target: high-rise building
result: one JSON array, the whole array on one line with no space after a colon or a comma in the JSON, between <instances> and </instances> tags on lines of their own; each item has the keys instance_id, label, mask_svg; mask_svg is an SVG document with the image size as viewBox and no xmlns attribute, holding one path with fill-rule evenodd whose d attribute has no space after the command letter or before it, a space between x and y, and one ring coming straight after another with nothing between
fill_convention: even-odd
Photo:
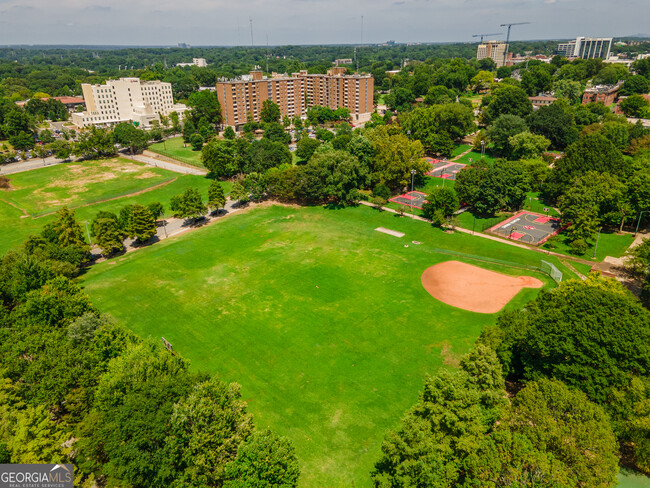
<instances>
[{"instance_id":1,"label":"high-rise building","mask_svg":"<svg viewBox=\"0 0 650 488\"><path fill-rule=\"evenodd\" d=\"M180 116L188 108L182 104L174 104L171 83L158 81L142 81L138 78L133 77L114 80L108 80L105 85L81 84L87 111L72 114L72 122L79 127L84 127L94 125L112 125L122 122L133 122L142 127L150 127L154 120L160 120L159 114L166 115L176 110Z\"/></svg>"},{"instance_id":2,"label":"high-rise building","mask_svg":"<svg viewBox=\"0 0 650 488\"><path fill-rule=\"evenodd\" d=\"M496 41L488 41L479 45L477 51L477 60L487 58L491 58L495 62L497 67L501 67L504 66L504 55L506 51L506 43L501 41Z\"/></svg>"},{"instance_id":3,"label":"high-rise building","mask_svg":"<svg viewBox=\"0 0 650 488\"><path fill-rule=\"evenodd\" d=\"M270 78L263 76L262 71L255 71L236 80L224 80L217 82L216 89L221 106L224 123L230 126L239 127L247 122L249 113L255 121L259 121L263 102L269 99L278 105L283 116L304 116L308 108L316 105L335 109L343 107L349 108L353 121L362 122L368 120L373 110L374 79L369 75L345 75L346 68L333 66L326 74L309 74L304 70L290 76L273 74Z\"/></svg>"},{"instance_id":4,"label":"high-rise building","mask_svg":"<svg viewBox=\"0 0 650 488\"><path fill-rule=\"evenodd\" d=\"M192 62L190 63L178 63L175 65L179 67L192 66L203 67L207 67L208 64L204 58L193 58Z\"/></svg>"},{"instance_id":5,"label":"high-rise building","mask_svg":"<svg viewBox=\"0 0 650 488\"><path fill-rule=\"evenodd\" d=\"M556 50L556 54L570 58L595 59L593 58L608 59L611 50L612 38L592 38L579 37L566 43L559 43Z\"/></svg>"}]
</instances>

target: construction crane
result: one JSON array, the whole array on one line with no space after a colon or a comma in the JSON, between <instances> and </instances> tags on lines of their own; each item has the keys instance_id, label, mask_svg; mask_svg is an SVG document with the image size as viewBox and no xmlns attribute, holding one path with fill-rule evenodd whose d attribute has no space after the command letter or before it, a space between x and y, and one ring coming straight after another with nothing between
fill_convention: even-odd
<instances>
[{"instance_id":1,"label":"construction crane","mask_svg":"<svg viewBox=\"0 0 650 488\"><path fill-rule=\"evenodd\" d=\"M530 24L530 22L519 22L517 23L506 23L499 25L502 27L506 26L508 27L507 34L506 45L504 51L503 66L507 66L506 65L507 54L509 49L509 45L510 31L512 26Z\"/></svg>"},{"instance_id":2,"label":"construction crane","mask_svg":"<svg viewBox=\"0 0 650 488\"><path fill-rule=\"evenodd\" d=\"M503 34L501 33L489 33L484 34L478 34L471 36L475 38L478 37L480 37L480 41L482 45L485 36L499 36Z\"/></svg>"}]
</instances>

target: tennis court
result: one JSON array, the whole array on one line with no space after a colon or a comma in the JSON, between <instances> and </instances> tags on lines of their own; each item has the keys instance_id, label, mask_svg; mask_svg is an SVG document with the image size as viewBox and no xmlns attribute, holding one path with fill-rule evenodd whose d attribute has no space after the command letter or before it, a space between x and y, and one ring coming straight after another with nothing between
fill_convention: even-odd
<instances>
[{"instance_id":1,"label":"tennis court","mask_svg":"<svg viewBox=\"0 0 650 488\"><path fill-rule=\"evenodd\" d=\"M423 204L426 200L426 194L418 191L412 191L389 199L390 202L392 202L420 209L422 209Z\"/></svg>"},{"instance_id":2,"label":"tennis court","mask_svg":"<svg viewBox=\"0 0 650 488\"><path fill-rule=\"evenodd\" d=\"M550 237L559 233L563 229L560 219L527 211L522 211L486 231L488 232L503 237L514 240L535 245L540 245L547 241Z\"/></svg>"},{"instance_id":3,"label":"tennis court","mask_svg":"<svg viewBox=\"0 0 650 488\"><path fill-rule=\"evenodd\" d=\"M432 164L433 168L428 174L430 176L437 177L445 179L455 180L457 174L461 169L465 167L465 164L458 163L440 160L432 160Z\"/></svg>"}]
</instances>

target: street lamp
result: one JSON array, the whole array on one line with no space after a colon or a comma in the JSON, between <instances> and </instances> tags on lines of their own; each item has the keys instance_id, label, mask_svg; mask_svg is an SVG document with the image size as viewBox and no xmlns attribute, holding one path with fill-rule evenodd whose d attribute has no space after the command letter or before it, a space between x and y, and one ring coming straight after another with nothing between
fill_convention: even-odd
<instances>
[{"instance_id":1,"label":"street lamp","mask_svg":"<svg viewBox=\"0 0 650 488\"><path fill-rule=\"evenodd\" d=\"M645 210L640 212L636 228L635 233L635 237L638 232L639 227L642 215L645 213L650 213L650 210Z\"/></svg>"},{"instance_id":2,"label":"street lamp","mask_svg":"<svg viewBox=\"0 0 650 488\"><path fill-rule=\"evenodd\" d=\"M412 186L411 191L414 191L414 176L415 176L417 172L416 169L412 169L411 171L412 181Z\"/></svg>"},{"instance_id":3,"label":"street lamp","mask_svg":"<svg viewBox=\"0 0 650 488\"><path fill-rule=\"evenodd\" d=\"M485 157L484 156L485 150L485 140L481 140L481 158Z\"/></svg>"}]
</instances>

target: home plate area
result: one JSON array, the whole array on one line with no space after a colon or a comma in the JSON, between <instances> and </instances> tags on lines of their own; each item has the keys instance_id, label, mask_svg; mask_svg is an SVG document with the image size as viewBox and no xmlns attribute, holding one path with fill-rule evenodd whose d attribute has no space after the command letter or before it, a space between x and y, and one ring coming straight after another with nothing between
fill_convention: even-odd
<instances>
[{"instance_id":1,"label":"home plate area","mask_svg":"<svg viewBox=\"0 0 650 488\"><path fill-rule=\"evenodd\" d=\"M535 245L540 245L547 241L550 237L556 235L563 229L560 219L527 211L521 211L512 217L487 230L487 232L510 239Z\"/></svg>"}]
</instances>

